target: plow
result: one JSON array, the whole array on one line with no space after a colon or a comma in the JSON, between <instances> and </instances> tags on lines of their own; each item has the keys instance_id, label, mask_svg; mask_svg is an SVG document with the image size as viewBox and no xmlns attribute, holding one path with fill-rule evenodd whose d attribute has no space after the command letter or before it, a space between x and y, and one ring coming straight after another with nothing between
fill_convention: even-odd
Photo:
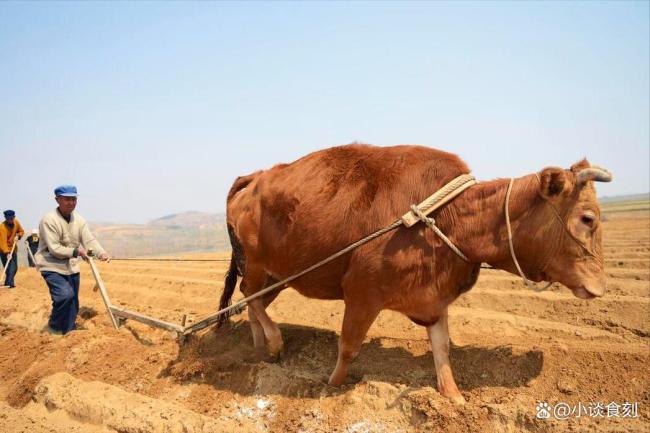
<instances>
[{"instance_id":1,"label":"plow","mask_svg":"<svg viewBox=\"0 0 650 433\"><path fill-rule=\"evenodd\" d=\"M90 265L91 272L95 280L95 288L100 294L113 327L117 329L129 320L136 321L152 327L163 329L169 331L173 334L180 344L184 343L189 335L208 326L216 320L209 321L212 316L217 317L228 312L219 311L216 315L211 316L207 319L202 320L190 326L186 326L187 315L183 315L180 324L170 322L148 316L138 312L133 311L116 306L111 303L109 295L93 257L89 256L86 262ZM238 313L244 310L244 303L239 303L228 311L234 310Z\"/></svg>"}]
</instances>

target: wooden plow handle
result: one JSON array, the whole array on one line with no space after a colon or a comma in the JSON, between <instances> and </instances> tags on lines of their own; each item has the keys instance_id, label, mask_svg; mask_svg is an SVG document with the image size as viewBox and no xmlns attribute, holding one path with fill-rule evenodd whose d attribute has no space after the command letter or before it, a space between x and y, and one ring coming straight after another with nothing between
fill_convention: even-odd
<instances>
[{"instance_id":1,"label":"wooden plow handle","mask_svg":"<svg viewBox=\"0 0 650 433\"><path fill-rule=\"evenodd\" d=\"M93 258L90 255L87 257L87 261L90 266L93 275L105 306L107 310L112 323L114 328L117 329L119 328L117 320L113 314L112 307L109 297L96 265Z\"/></svg>"},{"instance_id":2,"label":"wooden plow handle","mask_svg":"<svg viewBox=\"0 0 650 433\"><path fill-rule=\"evenodd\" d=\"M10 262L8 259L3 269L2 275L0 278L2 280L4 280L6 273L8 267ZM14 239L14 241L11 252L9 253L13 255L16 248L17 243L17 239ZM13 256L12 259L13 261Z\"/></svg>"}]
</instances>

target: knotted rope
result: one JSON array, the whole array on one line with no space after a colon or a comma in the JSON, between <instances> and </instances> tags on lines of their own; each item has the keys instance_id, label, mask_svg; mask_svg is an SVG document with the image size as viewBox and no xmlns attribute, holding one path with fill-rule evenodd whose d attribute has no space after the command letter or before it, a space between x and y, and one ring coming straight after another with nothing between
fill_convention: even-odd
<instances>
[{"instance_id":1,"label":"knotted rope","mask_svg":"<svg viewBox=\"0 0 650 433\"><path fill-rule=\"evenodd\" d=\"M411 209L414 214L432 230L433 230L435 234L439 236L444 243L455 253L465 261L469 263L469 260L452 242L435 224L434 218L428 217L421 212L416 205L412 205Z\"/></svg>"}]
</instances>

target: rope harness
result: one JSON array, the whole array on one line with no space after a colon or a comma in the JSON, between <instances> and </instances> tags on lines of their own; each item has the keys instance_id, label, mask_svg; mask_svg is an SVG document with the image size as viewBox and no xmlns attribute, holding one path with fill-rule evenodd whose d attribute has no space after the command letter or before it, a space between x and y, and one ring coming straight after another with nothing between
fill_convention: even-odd
<instances>
[{"instance_id":1,"label":"rope harness","mask_svg":"<svg viewBox=\"0 0 650 433\"><path fill-rule=\"evenodd\" d=\"M552 284L550 281L546 286L540 288L533 282L527 279L524 274L519 264L514 250L511 226L510 222L509 213L509 201L510 195L514 182L514 178L510 178L506 194L505 205L505 213L506 225L508 237L508 241L510 253L517 270L523 281L528 288L534 291L539 292L547 290Z\"/></svg>"},{"instance_id":2,"label":"rope harness","mask_svg":"<svg viewBox=\"0 0 650 433\"><path fill-rule=\"evenodd\" d=\"M419 205L411 205L411 212L404 215L402 219L407 227L411 227L413 216L424 223L428 227L456 254L465 261L470 262L464 253L457 247L453 243L435 224L435 219L427 216L430 213L452 199L463 191L476 183L475 177L468 175L461 175L450 182Z\"/></svg>"},{"instance_id":3,"label":"rope harness","mask_svg":"<svg viewBox=\"0 0 650 433\"><path fill-rule=\"evenodd\" d=\"M552 281L543 287L539 287L531 281L527 279L519 264L514 250L512 233L509 214L509 201L510 195L515 178L511 178L507 189L505 203L505 217L507 230L509 250L513 261L519 274L526 286L533 291L540 292L548 289L552 285ZM457 247L453 243L435 224L435 220L425 215L418 206L412 205L411 210L415 216L434 232L452 251L465 261L469 262L467 256ZM555 215L559 218L562 223L561 225L568 231L565 226L562 219L555 208L551 205ZM586 247L580 243L581 246L586 249ZM573 235L570 236L577 241ZM491 266L487 268L494 269Z\"/></svg>"},{"instance_id":4,"label":"rope harness","mask_svg":"<svg viewBox=\"0 0 650 433\"><path fill-rule=\"evenodd\" d=\"M509 215L509 201L510 195L515 178L511 178L507 189L505 203L505 217L507 230L509 250L514 264L526 287L534 291L539 292L546 290L552 285L552 281L543 287L539 287L531 281L527 279L519 264L514 250L512 233ZM435 219L426 216L417 206L412 205L411 209L418 219L424 223L456 254L465 261L470 262L464 253L457 247L453 243L435 224ZM555 215L563 221L557 212L554 207L552 207L555 211ZM494 269L491 266L487 268ZM564 228L564 223L561 224Z\"/></svg>"},{"instance_id":5,"label":"rope harness","mask_svg":"<svg viewBox=\"0 0 650 433\"><path fill-rule=\"evenodd\" d=\"M469 263L469 260L453 243L435 224L435 219L428 217L421 212L416 205L412 205L411 208L412 212L434 232L446 245L455 253L465 261Z\"/></svg>"}]
</instances>

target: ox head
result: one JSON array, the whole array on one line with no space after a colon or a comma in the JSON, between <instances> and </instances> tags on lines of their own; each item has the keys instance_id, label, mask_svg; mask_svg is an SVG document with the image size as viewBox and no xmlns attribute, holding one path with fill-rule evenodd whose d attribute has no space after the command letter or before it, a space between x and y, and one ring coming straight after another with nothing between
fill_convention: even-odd
<instances>
[{"instance_id":1,"label":"ox head","mask_svg":"<svg viewBox=\"0 0 650 433\"><path fill-rule=\"evenodd\" d=\"M535 225L526 224L525 230L534 233L529 239L529 248L537 251L529 251L539 266L532 266L531 279L558 282L571 289L575 296L584 299L603 296L606 289L602 243L601 213L593 182L610 182L613 176L605 169L593 166L585 159L575 164L569 169L549 167L538 173L538 193L542 198L532 210L531 223Z\"/></svg>"}]
</instances>

